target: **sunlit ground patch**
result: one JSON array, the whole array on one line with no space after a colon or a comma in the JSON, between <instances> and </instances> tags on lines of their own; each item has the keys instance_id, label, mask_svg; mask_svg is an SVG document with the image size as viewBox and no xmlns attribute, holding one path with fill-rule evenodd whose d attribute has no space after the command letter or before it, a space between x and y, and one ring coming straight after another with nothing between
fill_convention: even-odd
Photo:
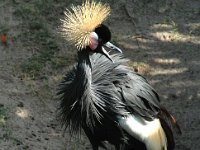
<instances>
[{"instance_id":1,"label":"sunlit ground patch","mask_svg":"<svg viewBox=\"0 0 200 150\"><path fill-rule=\"evenodd\" d=\"M23 118L23 119L28 117L29 115L29 111L27 109L21 108L17 108L16 112L15 113L18 117Z\"/></svg>"}]
</instances>

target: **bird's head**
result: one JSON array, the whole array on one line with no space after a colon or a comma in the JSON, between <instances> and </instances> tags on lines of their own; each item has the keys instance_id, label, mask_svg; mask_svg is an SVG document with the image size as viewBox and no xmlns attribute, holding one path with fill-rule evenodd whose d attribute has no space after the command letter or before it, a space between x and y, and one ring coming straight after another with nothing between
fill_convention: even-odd
<instances>
[{"instance_id":1,"label":"bird's head","mask_svg":"<svg viewBox=\"0 0 200 150\"><path fill-rule=\"evenodd\" d=\"M85 0L85 1L82 5L74 6L71 7L71 10L67 9L65 12L65 17L62 21L62 25L61 29L63 34L67 41L71 42L70 43L75 45L79 51L86 49L90 50L92 52L101 53L105 55L108 59L112 60L109 54L104 48L104 47L108 47L109 49L114 50L121 52L122 52L120 49L109 42L111 38L111 33L108 27L105 25L103 23L110 13L110 8L107 4L103 4L99 2L95 2L92 0Z\"/></svg>"}]
</instances>

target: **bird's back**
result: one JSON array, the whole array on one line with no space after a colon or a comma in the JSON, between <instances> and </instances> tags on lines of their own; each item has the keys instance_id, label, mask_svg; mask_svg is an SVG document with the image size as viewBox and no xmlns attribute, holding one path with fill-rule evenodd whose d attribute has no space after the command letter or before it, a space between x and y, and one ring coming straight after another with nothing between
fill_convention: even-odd
<instances>
[{"instance_id":1,"label":"bird's back","mask_svg":"<svg viewBox=\"0 0 200 150\"><path fill-rule=\"evenodd\" d=\"M129 68L124 65L127 61L121 54L114 54L110 56L114 59L114 64L108 60L100 54L93 54L90 58L92 66L92 84L99 98L101 98L102 102L106 104L111 109L119 115L123 116L131 112L136 113L150 120L156 116L159 112L160 107L158 94L155 91L150 85L145 78L133 71Z\"/></svg>"},{"instance_id":2,"label":"bird's back","mask_svg":"<svg viewBox=\"0 0 200 150\"><path fill-rule=\"evenodd\" d=\"M164 107L160 105L159 95L156 92L143 76L140 75L133 71L129 68L124 65L127 61L121 54L116 54L110 55L114 61L114 64L108 60L103 56L99 54L94 54L90 57L92 64L92 75L93 79L92 82L95 87L96 91L100 91L99 96L106 107L106 114L108 117L108 119L112 118L112 121L119 122L118 116L126 117L130 114L141 117L142 120L145 120L150 122L158 119L163 129L163 131L166 137L167 143L167 149L170 150L174 149L174 140L172 132L169 124L170 120L172 124L174 124L177 129L180 130L178 125L174 121L173 123L173 118ZM138 149L146 149L143 144L134 138L136 137L131 136L119 126L117 127L122 131L122 135L124 139L128 139L125 147L123 148L126 150L135 148Z\"/></svg>"},{"instance_id":3,"label":"bird's back","mask_svg":"<svg viewBox=\"0 0 200 150\"><path fill-rule=\"evenodd\" d=\"M100 146L104 147L104 141L109 141L110 143L123 150L135 149L146 150L144 144L134 137L132 136L119 125L119 117L125 117L131 114L135 114L146 120L151 121L155 118L160 118L163 129L167 132L166 136L168 140L169 150L172 150L174 146L173 136L171 131L163 116L159 102L159 97L152 87L148 84L147 80L122 64L128 61L120 54L112 54L111 56L114 61L114 63L107 59L105 56L98 53L91 53L88 58L90 63L91 71L91 78L89 89L90 92L78 91L80 81L77 80L77 76L81 76L78 72L78 64L76 64L70 72L66 76L59 94L62 94L61 105L61 116L63 123L67 127L74 133L82 127L93 146ZM88 101L80 99L84 97L90 97L90 102L89 109L81 109L89 104L83 104ZM92 117L88 118L85 114L90 114L93 113Z\"/></svg>"}]
</instances>

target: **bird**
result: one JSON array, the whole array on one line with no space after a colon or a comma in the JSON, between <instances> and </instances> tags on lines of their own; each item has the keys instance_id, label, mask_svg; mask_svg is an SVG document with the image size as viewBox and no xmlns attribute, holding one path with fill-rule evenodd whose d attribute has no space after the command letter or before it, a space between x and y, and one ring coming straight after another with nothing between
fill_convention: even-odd
<instances>
[{"instance_id":1,"label":"bird","mask_svg":"<svg viewBox=\"0 0 200 150\"><path fill-rule=\"evenodd\" d=\"M93 150L97 150L101 147L105 149L109 149L106 143L114 144L115 150L173 150L175 146L173 131L174 128L181 135L181 130L175 118L168 111L165 107L161 105L159 95L143 76L134 71L124 64L129 60L124 57L120 48L111 43L111 31L104 22L110 14L111 9L108 4L91 0L85 0L82 4L76 6L72 5L70 9L66 9L64 19L61 20L62 24L60 28L63 37L71 44L77 48L77 61L69 70L63 79L59 86L58 92L59 98L58 116L64 128L69 130L70 136L80 134L83 130L90 141Z\"/></svg>"}]
</instances>

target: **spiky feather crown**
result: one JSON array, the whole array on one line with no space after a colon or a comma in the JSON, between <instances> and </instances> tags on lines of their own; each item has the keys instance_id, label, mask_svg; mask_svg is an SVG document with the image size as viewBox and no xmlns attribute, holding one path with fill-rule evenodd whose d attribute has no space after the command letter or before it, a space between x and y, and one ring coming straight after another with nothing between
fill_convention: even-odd
<instances>
[{"instance_id":1,"label":"spiky feather crown","mask_svg":"<svg viewBox=\"0 0 200 150\"><path fill-rule=\"evenodd\" d=\"M108 4L103 4L100 2L95 2L92 0L85 0L82 5L74 6L71 7L71 11L68 9L66 9L65 13L65 17L63 21L62 19L62 25L61 30L63 34L66 38L66 40L75 45L78 49L79 50L89 45L89 36L95 29L97 27L104 21L110 13L110 6L106 5Z\"/></svg>"}]
</instances>

